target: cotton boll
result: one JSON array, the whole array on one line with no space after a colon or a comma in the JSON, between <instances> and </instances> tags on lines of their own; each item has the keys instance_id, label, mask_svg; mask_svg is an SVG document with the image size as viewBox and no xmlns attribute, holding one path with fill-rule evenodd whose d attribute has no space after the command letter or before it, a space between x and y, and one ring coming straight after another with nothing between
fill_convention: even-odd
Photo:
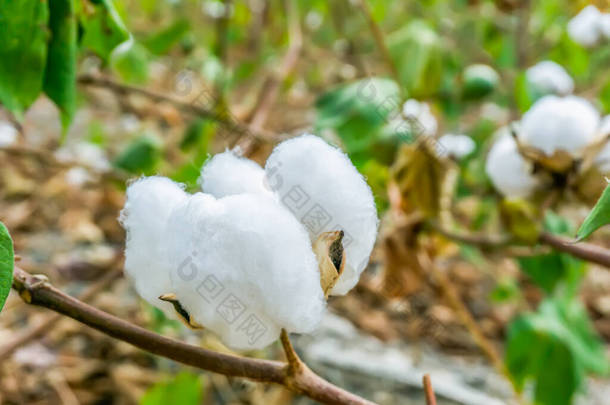
<instances>
[{"instance_id":1,"label":"cotton boll","mask_svg":"<svg viewBox=\"0 0 610 405\"><path fill-rule=\"evenodd\" d=\"M555 94L564 95L571 94L574 88L574 81L562 66L552 61L543 61L527 69L526 74L526 79L536 90L543 94Z\"/></svg>"},{"instance_id":2,"label":"cotton boll","mask_svg":"<svg viewBox=\"0 0 610 405\"><path fill-rule=\"evenodd\" d=\"M183 190L181 186L166 178L160 177L149 177L138 180L130 185L127 190L127 200L120 216L120 221L127 233L125 257L125 271L134 284L139 295L152 305L164 310L171 315L174 311L171 304L158 300L159 295L171 292L170 273L171 269L167 257L167 245L171 236L164 232L167 222L173 208L187 199L187 195Z\"/></svg>"},{"instance_id":3,"label":"cotton boll","mask_svg":"<svg viewBox=\"0 0 610 405\"><path fill-rule=\"evenodd\" d=\"M314 135L305 135L282 142L276 147L267 161L265 168L267 182L278 198L303 224L309 232L312 243L322 232L342 230L346 233L343 242L347 259L344 271L331 291L332 295L342 295L348 292L357 282L368 261L376 238L378 221L375 204L371 190L362 176L343 152Z\"/></svg>"},{"instance_id":4,"label":"cotton boll","mask_svg":"<svg viewBox=\"0 0 610 405\"><path fill-rule=\"evenodd\" d=\"M516 141L509 132L507 127L498 131L496 140L488 154L485 169L488 176L496 189L504 196L508 198L525 198L530 196L539 184L539 182L532 174L533 164L527 161L520 155Z\"/></svg>"},{"instance_id":5,"label":"cotton boll","mask_svg":"<svg viewBox=\"0 0 610 405\"><path fill-rule=\"evenodd\" d=\"M580 13L571 19L567 26L568 34L573 41L585 47L591 47L597 44L600 38L600 21L601 13L595 6L590 5L583 9Z\"/></svg>"},{"instance_id":6,"label":"cotton boll","mask_svg":"<svg viewBox=\"0 0 610 405\"><path fill-rule=\"evenodd\" d=\"M440 148L438 148L441 152L441 156L450 156L455 158L460 159L468 155L474 151L476 145L474 141L469 136L463 135L450 134L446 134L439 139Z\"/></svg>"},{"instance_id":7,"label":"cotton boll","mask_svg":"<svg viewBox=\"0 0 610 405\"><path fill-rule=\"evenodd\" d=\"M269 193L264 183L264 178L265 172L256 162L238 155L232 151L225 151L214 156L203 166L199 183L205 193L210 194L218 198L231 195L246 193Z\"/></svg>"},{"instance_id":8,"label":"cotton boll","mask_svg":"<svg viewBox=\"0 0 610 405\"><path fill-rule=\"evenodd\" d=\"M419 134L430 136L435 134L438 126L436 119L432 113L428 104L424 102L420 102L414 99L408 99L403 105L403 115L410 121L416 121L416 125L414 129L418 133L415 135L421 135Z\"/></svg>"},{"instance_id":9,"label":"cotton boll","mask_svg":"<svg viewBox=\"0 0 610 405\"><path fill-rule=\"evenodd\" d=\"M166 234L170 247L172 292L195 321L219 335L225 344L236 349L262 348L277 339L282 327L289 332L305 333L313 330L321 318L325 305L317 263L306 231L291 213L269 196L249 194L234 195L218 199L202 193L197 193L179 205L169 219Z\"/></svg>"},{"instance_id":10,"label":"cotton boll","mask_svg":"<svg viewBox=\"0 0 610 405\"><path fill-rule=\"evenodd\" d=\"M556 151L565 151L573 157L580 157L586 147L596 140L600 120L599 113L587 100L574 96L560 97L549 95L537 101L523 116L521 132L519 130L519 141L524 145L536 148L548 156L553 156Z\"/></svg>"}]
</instances>

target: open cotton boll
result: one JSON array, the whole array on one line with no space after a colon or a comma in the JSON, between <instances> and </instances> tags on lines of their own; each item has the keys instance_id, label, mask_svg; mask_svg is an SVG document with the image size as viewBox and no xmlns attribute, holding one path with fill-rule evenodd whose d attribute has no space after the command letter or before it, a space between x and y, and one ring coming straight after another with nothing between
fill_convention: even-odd
<instances>
[{"instance_id":1,"label":"open cotton boll","mask_svg":"<svg viewBox=\"0 0 610 405\"><path fill-rule=\"evenodd\" d=\"M233 151L225 151L214 156L206 162L202 169L199 183L203 191L218 198L230 195L246 193L270 193L264 185L264 170L254 161L238 155Z\"/></svg>"},{"instance_id":2,"label":"open cotton boll","mask_svg":"<svg viewBox=\"0 0 610 405\"><path fill-rule=\"evenodd\" d=\"M599 18L599 28L601 33L604 37L605 39L610 40L610 13L602 13L600 17Z\"/></svg>"},{"instance_id":3,"label":"open cotton boll","mask_svg":"<svg viewBox=\"0 0 610 405\"><path fill-rule=\"evenodd\" d=\"M324 232L341 230L345 233L343 241L346 255L345 269L331 291L332 295L342 295L348 292L357 282L368 261L376 238L378 221L373 195L365 180L342 151L330 145L315 135L303 135L278 144L267 161L265 168L267 181L271 189L275 191L277 197L303 224L309 232L312 243Z\"/></svg>"},{"instance_id":4,"label":"open cotton boll","mask_svg":"<svg viewBox=\"0 0 610 405\"><path fill-rule=\"evenodd\" d=\"M590 102L582 98L574 96L561 97L550 95L540 99L525 113L521 122L521 129L518 134L519 140L523 145L536 148L548 156L552 156L557 151L565 151L573 157L579 157L587 146L596 140L600 118L599 114Z\"/></svg>"},{"instance_id":5,"label":"open cotton boll","mask_svg":"<svg viewBox=\"0 0 610 405\"><path fill-rule=\"evenodd\" d=\"M442 156L451 156L460 159L468 155L474 151L476 145L474 141L469 136L463 135L450 134L446 134L439 138L439 143L441 147L437 149L439 149Z\"/></svg>"},{"instance_id":6,"label":"open cotton boll","mask_svg":"<svg viewBox=\"0 0 610 405\"><path fill-rule=\"evenodd\" d=\"M13 125L8 122L0 121L0 147L4 147L9 146L16 143L18 135L18 131Z\"/></svg>"},{"instance_id":7,"label":"open cotton boll","mask_svg":"<svg viewBox=\"0 0 610 405\"><path fill-rule=\"evenodd\" d=\"M601 13L593 4L586 7L578 14L569 21L567 28L568 34L573 41L585 47L591 47L597 44L600 38L600 21Z\"/></svg>"},{"instance_id":8,"label":"open cotton boll","mask_svg":"<svg viewBox=\"0 0 610 405\"><path fill-rule=\"evenodd\" d=\"M507 198L525 198L530 196L539 184L539 181L532 175L533 164L527 161L520 155L516 141L511 135L506 127L498 131L496 140L489 152L487 157L485 169L487 174L497 191Z\"/></svg>"},{"instance_id":9,"label":"open cotton boll","mask_svg":"<svg viewBox=\"0 0 610 405\"><path fill-rule=\"evenodd\" d=\"M564 68L560 65L552 61L542 61L526 70L526 79L536 90L543 94L553 94L564 95L571 94L574 88L574 81Z\"/></svg>"},{"instance_id":10,"label":"open cotton boll","mask_svg":"<svg viewBox=\"0 0 610 405\"><path fill-rule=\"evenodd\" d=\"M435 134L438 126L436 118L432 113L428 104L414 99L408 99L403 105L403 115L410 121L416 121L415 131L418 132L417 135L421 134L430 136Z\"/></svg>"},{"instance_id":11,"label":"open cotton boll","mask_svg":"<svg viewBox=\"0 0 610 405\"><path fill-rule=\"evenodd\" d=\"M250 194L233 195L219 199L198 192L176 208L169 219L165 237L169 245L169 256L172 262L171 278L172 289L168 291L175 294L181 305L195 322L216 333L227 346L238 349L262 348L276 340L282 327L289 332L306 333L314 329L321 318L325 305L316 258L313 253L307 232L291 213L269 196Z\"/></svg>"},{"instance_id":12,"label":"open cotton boll","mask_svg":"<svg viewBox=\"0 0 610 405\"><path fill-rule=\"evenodd\" d=\"M187 195L181 186L167 178L154 176L140 179L129 185L126 192L127 198L124 208L121 212L120 221L127 232L125 258L125 272L133 282L136 290L141 297L151 304L170 313L174 312L171 304L158 300L159 296L171 290L170 277L170 266L167 257L167 244L168 236L165 231L166 224L173 208L187 199Z\"/></svg>"}]
</instances>

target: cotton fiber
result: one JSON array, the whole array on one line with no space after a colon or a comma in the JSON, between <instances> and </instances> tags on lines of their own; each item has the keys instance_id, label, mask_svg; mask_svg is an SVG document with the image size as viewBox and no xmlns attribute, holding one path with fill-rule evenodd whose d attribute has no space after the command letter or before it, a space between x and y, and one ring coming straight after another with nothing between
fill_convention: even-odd
<instances>
[{"instance_id":1,"label":"cotton fiber","mask_svg":"<svg viewBox=\"0 0 610 405\"><path fill-rule=\"evenodd\" d=\"M521 129L518 135L519 140L523 145L533 147L541 151L547 156L551 156L558 151L565 151L573 157L580 157L587 146L596 140L600 119L599 113L587 100L574 96L561 97L550 95L540 99L525 113L521 122Z\"/></svg>"},{"instance_id":2,"label":"cotton fiber","mask_svg":"<svg viewBox=\"0 0 610 405\"><path fill-rule=\"evenodd\" d=\"M573 41L585 47L592 47L596 45L600 39L601 34L600 25L601 12L593 5L589 5L580 11L581 12L571 19L567 27L568 34Z\"/></svg>"},{"instance_id":3,"label":"cotton fiber","mask_svg":"<svg viewBox=\"0 0 610 405\"><path fill-rule=\"evenodd\" d=\"M451 156L460 159L468 155L474 151L476 145L472 138L468 136L459 134L447 134L439 138L440 149L439 149L442 156Z\"/></svg>"},{"instance_id":4,"label":"cotton fiber","mask_svg":"<svg viewBox=\"0 0 610 405\"><path fill-rule=\"evenodd\" d=\"M432 113L428 104L414 99L408 99L403 105L403 116L410 121L414 121L417 123L415 129L418 136L419 134L430 136L435 135L438 127L436 118Z\"/></svg>"},{"instance_id":5,"label":"cotton fiber","mask_svg":"<svg viewBox=\"0 0 610 405\"><path fill-rule=\"evenodd\" d=\"M526 70L526 80L534 89L542 95L549 94L566 95L571 94L574 88L574 81L564 68L560 65L552 61L542 61Z\"/></svg>"},{"instance_id":6,"label":"cotton fiber","mask_svg":"<svg viewBox=\"0 0 610 405\"><path fill-rule=\"evenodd\" d=\"M157 297L171 291L170 276L170 264L168 260L167 243L172 236L165 233L166 225L173 208L187 199L187 195L180 186L169 179L162 177L148 177L136 181L127 188L127 198L124 208L121 213L120 222L126 231L125 272L132 281L139 295L150 304L163 310L170 315L174 312L171 304L160 301Z\"/></svg>"},{"instance_id":7,"label":"cotton fiber","mask_svg":"<svg viewBox=\"0 0 610 405\"><path fill-rule=\"evenodd\" d=\"M280 143L274 150L266 162L265 170L267 183L276 194L279 201L286 206L307 229L311 240L315 241L321 233L330 231L343 230L345 234L343 243L346 253L346 263L344 271L330 293L334 295L342 295L348 292L357 282L368 261L376 238L378 221L373 195L365 180L342 151L330 145L315 135L304 135Z\"/></svg>"},{"instance_id":8,"label":"cotton fiber","mask_svg":"<svg viewBox=\"0 0 610 405\"><path fill-rule=\"evenodd\" d=\"M179 204L170 217L166 231L171 267L172 291L186 310L195 321L219 335L225 344L235 349L262 348L277 339L282 327L289 332L307 333L313 330L321 318L325 305L317 263L306 231L291 213L269 196L250 194L233 195L219 199L202 193L198 193Z\"/></svg>"},{"instance_id":9,"label":"cotton fiber","mask_svg":"<svg viewBox=\"0 0 610 405\"><path fill-rule=\"evenodd\" d=\"M508 128L499 130L495 141L487 157L485 169L487 174L497 191L507 198L525 198L530 196L539 184L538 179L532 174L533 164L524 159L519 153L518 146L515 140L508 131Z\"/></svg>"},{"instance_id":10,"label":"cotton fiber","mask_svg":"<svg viewBox=\"0 0 610 405\"><path fill-rule=\"evenodd\" d=\"M238 155L235 151L226 151L225 152L217 154L206 162L202 169L199 182L203 191L218 198L230 195L246 193L264 193L268 191L264 186L264 178L265 172L256 162Z\"/></svg>"}]
</instances>

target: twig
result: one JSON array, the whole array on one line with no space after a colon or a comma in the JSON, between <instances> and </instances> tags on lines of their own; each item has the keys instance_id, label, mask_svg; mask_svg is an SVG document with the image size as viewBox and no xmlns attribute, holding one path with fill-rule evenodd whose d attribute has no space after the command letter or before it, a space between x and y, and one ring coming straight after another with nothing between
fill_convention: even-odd
<instances>
[{"instance_id":1,"label":"twig","mask_svg":"<svg viewBox=\"0 0 610 405\"><path fill-rule=\"evenodd\" d=\"M12 354L16 350L21 347L28 344L34 340L45 334L57 324L62 318L60 314L49 314L46 319L37 325L25 331L10 342L4 345L0 349L0 362ZM99 280L84 291L79 297L80 300L87 301L91 299L101 291L105 289L117 278L122 274L122 269L118 268L108 272Z\"/></svg>"},{"instance_id":2,"label":"twig","mask_svg":"<svg viewBox=\"0 0 610 405\"><path fill-rule=\"evenodd\" d=\"M420 253L418 256L423 268L428 269L432 278L438 285L443 296L456 313L458 317L466 328L476 344L483 353L489 360L498 373L505 376L508 381L512 383L516 394L518 392L511 377L495 347L485 336L474 318L466 306L463 302L454 286L445 273L438 268L430 257L424 253Z\"/></svg>"},{"instance_id":3,"label":"twig","mask_svg":"<svg viewBox=\"0 0 610 405\"><path fill-rule=\"evenodd\" d=\"M574 241L565 237L552 234L548 232L541 232L539 239L540 242L551 246L557 250L570 254L575 257L610 268L610 250L604 248L590 243L574 243Z\"/></svg>"},{"instance_id":4,"label":"twig","mask_svg":"<svg viewBox=\"0 0 610 405\"><path fill-rule=\"evenodd\" d=\"M502 248L511 243L512 238L507 235L494 235L478 233L468 233L448 230L433 222L428 223L435 231L449 239L459 242L478 246L482 248L491 249L495 249Z\"/></svg>"},{"instance_id":5,"label":"twig","mask_svg":"<svg viewBox=\"0 0 610 405\"><path fill-rule=\"evenodd\" d=\"M292 345L288 335L285 329L282 328L280 338L288 363L290 367L290 371L294 374L298 373L302 371L304 365L296 353Z\"/></svg>"},{"instance_id":6,"label":"twig","mask_svg":"<svg viewBox=\"0 0 610 405\"><path fill-rule=\"evenodd\" d=\"M425 394L426 401L426 405L436 405L436 399L435 394L432 387L431 380L429 374L424 374L423 379L423 386Z\"/></svg>"},{"instance_id":7,"label":"twig","mask_svg":"<svg viewBox=\"0 0 610 405\"><path fill-rule=\"evenodd\" d=\"M170 96L139 87L119 83L109 78L101 76L86 75L82 75L78 77L78 84L107 89L120 94L136 94L147 98L155 102L163 102L171 104L182 112L213 120L221 124L231 131L235 132L242 135L247 135L257 139L263 141L273 138L273 134L260 131L253 131L250 127L239 122L226 114L221 114L192 103L182 101Z\"/></svg>"},{"instance_id":8,"label":"twig","mask_svg":"<svg viewBox=\"0 0 610 405\"><path fill-rule=\"evenodd\" d=\"M300 393L320 402L330 404L356 404L369 405L373 403L335 386L317 375L305 366L296 374L290 373L290 365L281 362L241 357L216 352L168 338L145 329L95 308L65 294L46 281L33 276L16 266L14 270L13 287L26 303L48 308L78 321L112 337L124 341L149 352L188 365L229 376L247 378L258 381L280 384L295 392Z\"/></svg>"},{"instance_id":9,"label":"twig","mask_svg":"<svg viewBox=\"0 0 610 405\"><path fill-rule=\"evenodd\" d=\"M388 48L385 42L384 35L379 26L373 17L372 13L366 0L357 0L356 4L357 3L366 19L369 26L372 32L377 45L382 54L382 55L396 80L400 81L400 75Z\"/></svg>"}]
</instances>

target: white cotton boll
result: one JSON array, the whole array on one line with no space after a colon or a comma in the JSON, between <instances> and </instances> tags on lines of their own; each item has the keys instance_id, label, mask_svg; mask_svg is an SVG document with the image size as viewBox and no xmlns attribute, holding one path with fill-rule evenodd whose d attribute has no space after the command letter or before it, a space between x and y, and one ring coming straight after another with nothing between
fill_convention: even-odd
<instances>
[{"instance_id":1,"label":"white cotton boll","mask_svg":"<svg viewBox=\"0 0 610 405\"><path fill-rule=\"evenodd\" d=\"M265 186L264 180L265 172L257 163L244 157L238 156L234 151L225 151L214 156L203 166L199 183L203 191L218 198L231 195L246 193L270 193Z\"/></svg>"},{"instance_id":2,"label":"white cotton boll","mask_svg":"<svg viewBox=\"0 0 610 405\"><path fill-rule=\"evenodd\" d=\"M63 147L55 151L55 156L59 161L69 163L75 163L89 167L100 172L107 172L112 168L104 150L99 145L84 141L80 141Z\"/></svg>"},{"instance_id":3,"label":"white cotton boll","mask_svg":"<svg viewBox=\"0 0 610 405\"><path fill-rule=\"evenodd\" d=\"M557 151L564 151L575 157L580 157L585 148L595 141L600 120L599 114L590 102L582 98L574 96L560 97L549 95L540 99L525 113L521 122L522 126L519 132L519 141L524 145L539 149L548 156L552 156Z\"/></svg>"},{"instance_id":4,"label":"white cotton boll","mask_svg":"<svg viewBox=\"0 0 610 405\"><path fill-rule=\"evenodd\" d=\"M167 256L167 244L171 236L165 232L167 222L173 208L188 198L181 186L167 178L159 177L149 177L140 179L130 185L126 193L127 197L125 205L120 217L120 222L127 232L125 258L125 271L134 284L136 290L140 296L152 305L164 310L171 315L174 311L172 305L157 299L161 295L171 292L170 274L171 268Z\"/></svg>"},{"instance_id":5,"label":"white cotton boll","mask_svg":"<svg viewBox=\"0 0 610 405\"><path fill-rule=\"evenodd\" d=\"M416 135L425 135L430 136L436 133L438 126L436 118L432 113L428 104L414 99L408 99L403 105L403 115L410 121L414 121L417 123L414 128Z\"/></svg>"},{"instance_id":6,"label":"white cotton boll","mask_svg":"<svg viewBox=\"0 0 610 405\"><path fill-rule=\"evenodd\" d=\"M265 168L267 181L271 189L275 191L277 197L303 224L309 232L312 243L321 233L336 230L343 230L345 234L343 244L346 254L346 265L343 273L331 291L332 295L343 295L356 285L360 275L366 266L376 238L378 221L373 195L365 180L342 151L330 145L315 135L303 135L278 144L268 159Z\"/></svg>"},{"instance_id":7,"label":"white cotton boll","mask_svg":"<svg viewBox=\"0 0 610 405\"><path fill-rule=\"evenodd\" d=\"M591 47L597 44L600 38L600 21L601 13L595 6L590 5L583 9L580 13L571 19L567 26L568 34L573 41L585 47Z\"/></svg>"},{"instance_id":8,"label":"white cotton boll","mask_svg":"<svg viewBox=\"0 0 610 405\"><path fill-rule=\"evenodd\" d=\"M8 122L0 121L0 147L4 147L12 145L17 142L18 133L17 129L13 125Z\"/></svg>"},{"instance_id":9,"label":"white cotton boll","mask_svg":"<svg viewBox=\"0 0 610 405\"><path fill-rule=\"evenodd\" d=\"M538 91L544 94L555 94L564 95L571 94L574 88L574 81L564 68L560 65L552 61L542 61L526 70L526 80Z\"/></svg>"},{"instance_id":10,"label":"white cotton boll","mask_svg":"<svg viewBox=\"0 0 610 405\"><path fill-rule=\"evenodd\" d=\"M472 138L466 135L452 134L447 134L438 139L440 146L439 148L441 156L451 156L460 159L468 155L474 151L476 145Z\"/></svg>"},{"instance_id":11,"label":"white cotton boll","mask_svg":"<svg viewBox=\"0 0 610 405\"><path fill-rule=\"evenodd\" d=\"M530 196L539 184L539 182L532 174L533 164L527 161L520 155L516 141L510 134L507 127L499 130L496 140L488 154L485 169L487 174L497 191L507 198L525 198Z\"/></svg>"},{"instance_id":12,"label":"white cotton boll","mask_svg":"<svg viewBox=\"0 0 610 405\"><path fill-rule=\"evenodd\" d=\"M172 261L171 279L174 293L193 320L217 334L226 345L238 349L262 348L276 340L282 327L289 332L310 333L320 321L325 305L317 262L312 250L307 232L291 213L269 196L250 194L235 195L218 199L198 192L176 208L168 222L166 237L170 245L170 257Z\"/></svg>"}]
</instances>

